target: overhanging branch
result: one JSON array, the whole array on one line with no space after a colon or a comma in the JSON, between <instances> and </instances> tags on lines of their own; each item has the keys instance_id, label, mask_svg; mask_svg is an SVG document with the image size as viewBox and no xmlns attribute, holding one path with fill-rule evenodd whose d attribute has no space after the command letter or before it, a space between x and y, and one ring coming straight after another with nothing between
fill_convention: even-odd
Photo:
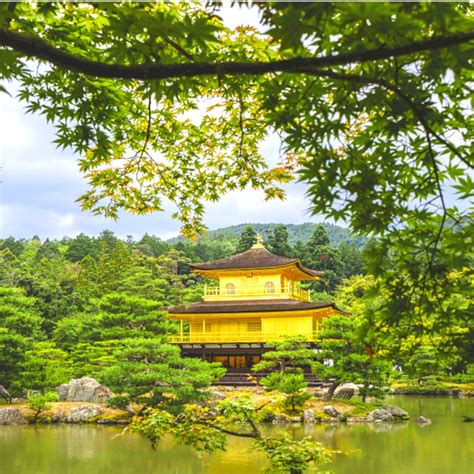
<instances>
[{"instance_id":1,"label":"overhanging branch","mask_svg":"<svg viewBox=\"0 0 474 474\"><path fill-rule=\"evenodd\" d=\"M398 87L383 79L372 77L368 77L350 73L343 73L322 69L305 68L303 72L321 77L327 77L333 79L362 84L373 84L378 85L394 93L403 100L412 111L415 117L424 129L444 145L460 160L470 168L474 167L473 163L467 158L463 156L455 146L435 131L428 122L423 113L413 101Z\"/></svg>"},{"instance_id":2,"label":"overhanging branch","mask_svg":"<svg viewBox=\"0 0 474 474\"><path fill-rule=\"evenodd\" d=\"M462 33L439 37L434 37L393 48L386 47L312 58L297 57L292 59L269 62L195 62L175 64L156 64L128 65L111 64L87 59L83 57L74 55L53 46L39 37L24 34L4 28L0 28L0 46L9 47L26 56L46 61L59 67L92 76L119 79L149 80L210 75L242 75L246 74L259 75L275 72L304 72L303 68L317 68L380 60L431 50L441 49L469 42L474 40L474 32Z\"/></svg>"}]
</instances>

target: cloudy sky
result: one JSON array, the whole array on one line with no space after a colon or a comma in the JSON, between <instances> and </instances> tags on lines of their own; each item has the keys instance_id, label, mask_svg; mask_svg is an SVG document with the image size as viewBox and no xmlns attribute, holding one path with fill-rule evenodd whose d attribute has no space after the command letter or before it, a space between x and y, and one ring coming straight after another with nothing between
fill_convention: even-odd
<instances>
[{"instance_id":1,"label":"cloudy sky","mask_svg":"<svg viewBox=\"0 0 474 474\"><path fill-rule=\"evenodd\" d=\"M76 164L77 157L71 152L57 149L54 144L54 128L46 124L42 117L24 113L23 104L14 98L0 93L0 156L1 176L0 199L0 236L30 237L36 234L42 238L51 237L73 236L81 232L95 235L107 228L122 236L130 235L139 236L146 232L166 238L178 235L180 224L171 218L172 208L163 213L156 213L145 216L134 216L123 213L118 222L93 215L89 212L83 211L75 201L88 187ZM287 186L288 198L285 202L277 201L263 202L263 193L251 190L231 193L223 197L222 201L208 206L205 222L210 229L246 222L271 222L300 223L312 220L307 211L308 203L304 196L305 190L303 185L294 184ZM273 138L263 144L262 151L270 159L278 155L278 142Z\"/></svg>"}]
</instances>

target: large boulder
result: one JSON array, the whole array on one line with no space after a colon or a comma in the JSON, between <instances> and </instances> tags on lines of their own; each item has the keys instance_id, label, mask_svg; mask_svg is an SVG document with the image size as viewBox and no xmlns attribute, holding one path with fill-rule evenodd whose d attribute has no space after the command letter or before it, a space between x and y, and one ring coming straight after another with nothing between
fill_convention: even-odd
<instances>
[{"instance_id":1,"label":"large boulder","mask_svg":"<svg viewBox=\"0 0 474 474\"><path fill-rule=\"evenodd\" d=\"M0 425L13 425L26 424L27 420L23 416L18 408L10 407L6 408L0 409Z\"/></svg>"},{"instance_id":2,"label":"large boulder","mask_svg":"<svg viewBox=\"0 0 474 474\"><path fill-rule=\"evenodd\" d=\"M336 398L348 400L359 393L359 389L357 385L352 383L345 383L336 388L335 392L334 393L334 398Z\"/></svg>"},{"instance_id":3,"label":"large boulder","mask_svg":"<svg viewBox=\"0 0 474 474\"><path fill-rule=\"evenodd\" d=\"M398 421L408 420L410 418L408 412L407 412L399 407L395 406L387 405L388 406L384 406L384 409L391 414L394 419Z\"/></svg>"},{"instance_id":4,"label":"large boulder","mask_svg":"<svg viewBox=\"0 0 474 474\"><path fill-rule=\"evenodd\" d=\"M383 408L379 408L381 409L376 409L370 412L367 417L367 421L376 423L387 422L393 421L394 419L391 413L385 409Z\"/></svg>"},{"instance_id":5,"label":"large boulder","mask_svg":"<svg viewBox=\"0 0 474 474\"><path fill-rule=\"evenodd\" d=\"M55 389L59 396L60 400L64 401L79 402L88 402L101 403L107 401L111 396L110 390L105 386L102 385L93 378L84 377L79 379L72 379L69 383L61 385Z\"/></svg>"},{"instance_id":6,"label":"large boulder","mask_svg":"<svg viewBox=\"0 0 474 474\"><path fill-rule=\"evenodd\" d=\"M85 405L74 408L67 414L66 419L67 423L77 423L86 422L90 421L103 413L103 409L99 406L93 405Z\"/></svg>"}]
</instances>

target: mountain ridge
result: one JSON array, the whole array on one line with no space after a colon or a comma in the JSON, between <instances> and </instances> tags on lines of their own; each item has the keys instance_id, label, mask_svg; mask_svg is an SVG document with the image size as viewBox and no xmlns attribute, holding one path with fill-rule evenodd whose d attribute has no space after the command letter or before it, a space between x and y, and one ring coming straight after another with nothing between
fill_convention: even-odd
<instances>
[{"instance_id":1,"label":"mountain ridge","mask_svg":"<svg viewBox=\"0 0 474 474\"><path fill-rule=\"evenodd\" d=\"M321 225L326 229L332 246L336 246L343 241L356 244L359 248L363 246L367 243L368 238L353 234L351 230L334 224L326 223L317 223L308 222L300 224L268 223L244 223L210 230L198 239L205 241L222 239L223 238L231 240L238 240L240 235L247 226L252 226L257 233L261 234L264 239L267 239L270 234L277 225L283 225L287 228L290 244L294 245L298 241L304 243L309 239L317 225ZM185 239L182 237L178 236L165 241L169 244L175 244Z\"/></svg>"}]
</instances>

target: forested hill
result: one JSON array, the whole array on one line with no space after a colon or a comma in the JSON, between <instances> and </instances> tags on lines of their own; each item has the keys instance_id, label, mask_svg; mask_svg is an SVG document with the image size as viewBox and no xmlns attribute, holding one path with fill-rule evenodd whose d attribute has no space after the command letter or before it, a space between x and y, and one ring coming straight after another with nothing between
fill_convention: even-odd
<instances>
[{"instance_id":1,"label":"forested hill","mask_svg":"<svg viewBox=\"0 0 474 474\"><path fill-rule=\"evenodd\" d=\"M230 240L237 240L245 229L250 226L266 240L273 231L275 227L282 224L272 223L267 224L253 223L244 223L236 225L208 231L202 238L204 240L215 240L223 237ZM363 246L367 243L367 239L361 236L353 235L350 230L333 224L326 223L320 224L324 227L329 237L332 246L336 246L343 241L356 244L359 248ZM301 224L284 224L287 230L289 243L293 245L297 242L305 243L311 236L317 224L308 222ZM180 241L183 237L176 237L166 241L170 244L175 244Z\"/></svg>"}]
</instances>

